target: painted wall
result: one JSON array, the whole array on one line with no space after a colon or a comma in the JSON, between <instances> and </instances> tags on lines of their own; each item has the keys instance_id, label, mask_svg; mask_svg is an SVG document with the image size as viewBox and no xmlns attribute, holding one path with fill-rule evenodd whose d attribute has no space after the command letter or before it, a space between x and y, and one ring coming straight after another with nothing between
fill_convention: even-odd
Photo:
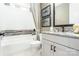
<instances>
[{"instance_id":1,"label":"painted wall","mask_svg":"<svg viewBox=\"0 0 79 59\"><path fill-rule=\"evenodd\" d=\"M31 8L27 5L28 6L24 9L25 8L21 8L17 7L19 8L12 6L8 6L0 5L0 30L20 30L31 29L35 28L35 26L33 18L32 13L31 13L29 8Z\"/></svg>"},{"instance_id":2,"label":"painted wall","mask_svg":"<svg viewBox=\"0 0 79 59\"><path fill-rule=\"evenodd\" d=\"M50 28L53 27L53 3L51 3L51 27L41 27L41 31L50 31ZM48 3L41 3L40 5L41 9L42 9L48 5L50 4ZM41 21L41 20L40 19L40 21Z\"/></svg>"},{"instance_id":3,"label":"painted wall","mask_svg":"<svg viewBox=\"0 0 79 59\"><path fill-rule=\"evenodd\" d=\"M70 10L69 8L70 16L69 14L70 18L69 16L70 21L69 19L70 24L73 24L78 23L79 25L79 3L71 3L70 6Z\"/></svg>"}]
</instances>

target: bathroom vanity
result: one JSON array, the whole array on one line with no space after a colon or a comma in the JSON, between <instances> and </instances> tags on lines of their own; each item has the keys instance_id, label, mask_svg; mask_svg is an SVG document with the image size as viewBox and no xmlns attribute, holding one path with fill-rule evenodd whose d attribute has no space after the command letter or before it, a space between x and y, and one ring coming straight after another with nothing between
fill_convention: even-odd
<instances>
[{"instance_id":1,"label":"bathroom vanity","mask_svg":"<svg viewBox=\"0 0 79 59\"><path fill-rule=\"evenodd\" d=\"M79 35L77 34L66 32L42 32L42 55L47 56L79 56Z\"/></svg>"}]
</instances>

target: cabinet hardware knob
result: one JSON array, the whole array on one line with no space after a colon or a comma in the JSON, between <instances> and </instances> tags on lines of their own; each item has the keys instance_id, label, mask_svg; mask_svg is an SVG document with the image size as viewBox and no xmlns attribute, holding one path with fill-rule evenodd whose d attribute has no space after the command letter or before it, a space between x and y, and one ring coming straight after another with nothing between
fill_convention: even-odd
<instances>
[{"instance_id":1,"label":"cabinet hardware knob","mask_svg":"<svg viewBox=\"0 0 79 59\"><path fill-rule=\"evenodd\" d=\"M54 46L54 52L56 52L56 46Z\"/></svg>"},{"instance_id":2,"label":"cabinet hardware knob","mask_svg":"<svg viewBox=\"0 0 79 59\"><path fill-rule=\"evenodd\" d=\"M51 45L51 50L53 50L53 47L52 49L53 45Z\"/></svg>"}]
</instances>

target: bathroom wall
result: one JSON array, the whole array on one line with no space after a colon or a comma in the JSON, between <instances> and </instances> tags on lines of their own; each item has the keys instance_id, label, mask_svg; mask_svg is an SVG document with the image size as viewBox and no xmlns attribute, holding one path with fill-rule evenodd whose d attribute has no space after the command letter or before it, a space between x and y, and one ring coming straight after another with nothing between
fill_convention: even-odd
<instances>
[{"instance_id":1,"label":"bathroom wall","mask_svg":"<svg viewBox=\"0 0 79 59\"><path fill-rule=\"evenodd\" d=\"M79 24L79 3L72 3L71 2L69 11L70 13L70 17L69 20L70 18L69 22L72 24L76 24L74 23Z\"/></svg>"},{"instance_id":2,"label":"bathroom wall","mask_svg":"<svg viewBox=\"0 0 79 59\"><path fill-rule=\"evenodd\" d=\"M0 30L21 30L30 29L34 29L35 27L35 26L32 14L30 11L30 10L29 6L31 5L26 5L26 8L21 8L23 7L17 6L17 7L13 5L7 6L2 4L2 6L0 2L0 4Z\"/></svg>"},{"instance_id":3,"label":"bathroom wall","mask_svg":"<svg viewBox=\"0 0 79 59\"><path fill-rule=\"evenodd\" d=\"M51 2L51 27L41 27L41 31L50 31L50 28L53 27L53 4ZM41 9L42 9L48 5L50 4L48 3L41 3L40 5ZM41 20L40 19L40 21L41 21Z\"/></svg>"}]
</instances>

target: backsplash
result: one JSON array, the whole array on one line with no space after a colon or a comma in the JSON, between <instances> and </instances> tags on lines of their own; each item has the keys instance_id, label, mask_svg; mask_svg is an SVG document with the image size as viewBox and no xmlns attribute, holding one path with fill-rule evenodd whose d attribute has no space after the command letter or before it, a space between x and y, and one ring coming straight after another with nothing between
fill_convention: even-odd
<instances>
[{"instance_id":1,"label":"backsplash","mask_svg":"<svg viewBox=\"0 0 79 59\"><path fill-rule=\"evenodd\" d=\"M64 27L64 32L73 32L73 28L71 27ZM54 27L54 30L57 30L58 32L62 32L62 28L60 27Z\"/></svg>"}]
</instances>

